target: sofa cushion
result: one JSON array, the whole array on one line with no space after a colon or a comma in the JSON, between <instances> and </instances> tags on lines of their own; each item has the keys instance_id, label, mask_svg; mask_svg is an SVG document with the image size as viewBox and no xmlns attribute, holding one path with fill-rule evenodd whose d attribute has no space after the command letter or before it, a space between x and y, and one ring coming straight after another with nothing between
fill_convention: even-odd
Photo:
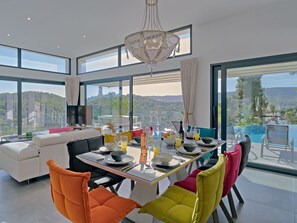
<instances>
[{"instance_id":1,"label":"sofa cushion","mask_svg":"<svg viewBox=\"0 0 297 223\"><path fill-rule=\"evenodd\" d=\"M24 160L38 156L38 150L32 147L28 147L29 144L25 142L14 142L12 143L8 143L0 145L0 150L10 156L19 161Z\"/></svg>"},{"instance_id":2,"label":"sofa cushion","mask_svg":"<svg viewBox=\"0 0 297 223\"><path fill-rule=\"evenodd\" d=\"M73 136L73 140L71 140L71 141L83 139L91 138L99 136L99 134L100 134L98 130L94 129L85 129L83 130L78 130L69 132L67 132Z\"/></svg>"},{"instance_id":3,"label":"sofa cushion","mask_svg":"<svg viewBox=\"0 0 297 223\"><path fill-rule=\"evenodd\" d=\"M61 133L56 133L44 135L34 136L32 140L34 144L40 147L44 146L57 144L66 143L73 140L73 135L68 132L63 132Z\"/></svg>"}]
</instances>

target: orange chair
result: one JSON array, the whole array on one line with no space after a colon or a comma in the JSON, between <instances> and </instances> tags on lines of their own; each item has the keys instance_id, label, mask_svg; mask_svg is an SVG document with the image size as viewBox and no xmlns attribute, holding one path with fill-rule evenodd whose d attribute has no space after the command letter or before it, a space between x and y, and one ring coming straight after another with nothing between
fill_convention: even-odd
<instances>
[{"instance_id":1,"label":"orange chair","mask_svg":"<svg viewBox=\"0 0 297 223\"><path fill-rule=\"evenodd\" d=\"M56 208L61 214L74 223L114 223L118 222L134 209L142 207L138 203L130 199L120 197L109 191L103 187L98 188L88 192L88 182L90 178L90 172L80 173L66 170L55 164L53 160L48 160L47 164L49 167L52 198Z\"/></svg>"}]
</instances>

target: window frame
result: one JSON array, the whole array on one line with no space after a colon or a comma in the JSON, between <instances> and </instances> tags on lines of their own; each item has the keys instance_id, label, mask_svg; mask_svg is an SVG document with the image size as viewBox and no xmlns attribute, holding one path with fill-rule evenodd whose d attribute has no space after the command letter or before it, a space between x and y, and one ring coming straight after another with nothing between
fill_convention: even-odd
<instances>
[{"instance_id":1,"label":"window frame","mask_svg":"<svg viewBox=\"0 0 297 223\"><path fill-rule=\"evenodd\" d=\"M129 100L130 104L129 105L129 126L131 131L133 128L133 88L134 84L133 83L133 77L146 76L151 74L147 72L145 73L143 73L134 75L130 75L122 77L104 78L105 79L87 81L83 82L80 83L84 90L84 95L85 105L87 105L87 85L97 84L100 83L104 83L120 81L130 81L129 92L130 95ZM169 70L166 70L155 73L156 74L160 74L164 73L180 71L180 69L173 69Z\"/></svg>"},{"instance_id":2,"label":"window frame","mask_svg":"<svg viewBox=\"0 0 297 223\"><path fill-rule=\"evenodd\" d=\"M0 46L8 48L16 49L17 53L16 58L17 65L15 66L11 65L7 65L3 64L0 63L0 66L4 67L17 68L18 68L19 62L19 50L18 49L14 47L1 44L0 45Z\"/></svg>"},{"instance_id":3,"label":"window frame","mask_svg":"<svg viewBox=\"0 0 297 223\"><path fill-rule=\"evenodd\" d=\"M112 47L84 55L80 56L76 58L76 75L81 75L90 74L95 72L99 72L108 70L115 69L123 67L132 66L140 64L143 64L143 62L139 62L130 64L124 65L121 64L122 59L121 52L122 47L126 46L124 44L120 44ZM108 51L112 49L116 49L117 47L118 51L118 66L104 69L96 70L88 72L84 72L84 73L79 72L79 65L78 60L84 58L84 57L88 57L96 54L101 53ZM188 25L172 30L168 31L173 33L189 29L190 37L190 51L189 53L173 56L168 57L168 59L176 58L185 56L192 55L192 25Z\"/></svg>"},{"instance_id":4,"label":"window frame","mask_svg":"<svg viewBox=\"0 0 297 223\"><path fill-rule=\"evenodd\" d=\"M18 99L17 108L17 114L18 118L17 122L18 126L17 134L20 135L22 135L23 131L22 133L22 83L29 83L44 84L61 85L65 86L65 83L63 82L57 81L41 80L26 78L17 78L4 76L0 76L0 81L15 81L17 84L17 95ZM65 99L65 104L66 102L66 97Z\"/></svg>"},{"instance_id":5,"label":"window frame","mask_svg":"<svg viewBox=\"0 0 297 223\"><path fill-rule=\"evenodd\" d=\"M113 46L115 47L106 48L108 49L101 50L91 53L81 56L76 58L76 70L77 75L80 75L92 73L99 71L101 71L113 69L119 67L120 67L120 63L119 52L120 48L119 47L121 46ZM116 49L118 52L118 59L117 63L118 65L114 67L105 68L100 70L96 70L82 73L79 73L79 60L83 58L89 57L93 55L99 54L113 50L114 49Z\"/></svg>"},{"instance_id":6,"label":"window frame","mask_svg":"<svg viewBox=\"0 0 297 223\"><path fill-rule=\"evenodd\" d=\"M247 59L232 61L210 64L210 93L211 97L210 104L210 119L211 127L218 129L218 120L216 119L218 114L218 77L218 71L221 70L221 127L222 135L221 139L226 141L227 135L227 70L234 68L240 68L252 66L258 66L271 64L280 63L292 62L297 61L297 53L287 53L289 54L284 54L268 56L264 57L259 57ZM259 169L297 176L295 169L286 169L275 166L271 166L259 163L248 162L247 166ZM226 151L226 145L224 145L222 151Z\"/></svg>"},{"instance_id":7,"label":"window frame","mask_svg":"<svg viewBox=\"0 0 297 223\"><path fill-rule=\"evenodd\" d=\"M0 46L2 46L15 49L17 50L17 66L4 65L0 64L0 67L4 67L17 68L27 70L39 71L51 73L66 75L70 75L71 73L71 59L67 57L60 56L52 54L46 53L41 52L27 49L21 48L19 48L2 44L0 44ZM64 72L58 72L45 70L29 68L22 67L22 57L21 55L23 50L26 51L40 54L65 59L65 61L68 61L68 66L65 63L65 68L69 67L68 68L68 72L62 73Z\"/></svg>"}]
</instances>

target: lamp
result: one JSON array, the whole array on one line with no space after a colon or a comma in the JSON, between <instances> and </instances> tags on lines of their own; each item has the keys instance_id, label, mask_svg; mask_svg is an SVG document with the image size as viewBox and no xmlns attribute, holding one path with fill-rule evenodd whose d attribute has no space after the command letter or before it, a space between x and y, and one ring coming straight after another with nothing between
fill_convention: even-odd
<instances>
[{"instance_id":1,"label":"lamp","mask_svg":"<svg viewBox=\"0 0 297 223\"><path fill-rule=\"evenodd\" d=\"M175 51L179 52L179 37L172 33L164 31L160 24L158 12L158 0L145 0L146 7L142 26L141 31L128 35L125 39L125 44L126 48L127 58L129 58L128 51L136 58L141 61L147 64L151 72L153 68L156 64L165 60L174 52L175 56Z\"/></svg>"}]
</instances>

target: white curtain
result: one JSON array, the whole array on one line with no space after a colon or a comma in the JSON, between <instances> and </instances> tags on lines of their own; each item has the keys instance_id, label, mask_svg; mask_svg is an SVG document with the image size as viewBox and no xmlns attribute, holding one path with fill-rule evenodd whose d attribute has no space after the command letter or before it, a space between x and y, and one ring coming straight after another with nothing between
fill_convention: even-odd
<instances>
[{"instance_id":1,"label":"white curtain","mask_svg":"<svg viewBox=\"0 0 297 223\"><path fill-rule=\"evenodd\" d=\"M197 86L198 64L198 58L193 58L181 61L181 79L182 91L184 106L185 113L184 122L185 125L195 125L195 117L194 117L196 106L196 97L197 91L196 93Z\"/></svg>"},{"instance_id":2,"label":"white curtain","mask_svg":"<svg viewBox=\"0 0 297 223\"><path fill-rule=\"evenodd\" d=\"M65 81L66 99L68 105L77 105L78 103L79 94L80 86L80 82L78 77L67 77Z\"/></svg>"}]
</instances>

